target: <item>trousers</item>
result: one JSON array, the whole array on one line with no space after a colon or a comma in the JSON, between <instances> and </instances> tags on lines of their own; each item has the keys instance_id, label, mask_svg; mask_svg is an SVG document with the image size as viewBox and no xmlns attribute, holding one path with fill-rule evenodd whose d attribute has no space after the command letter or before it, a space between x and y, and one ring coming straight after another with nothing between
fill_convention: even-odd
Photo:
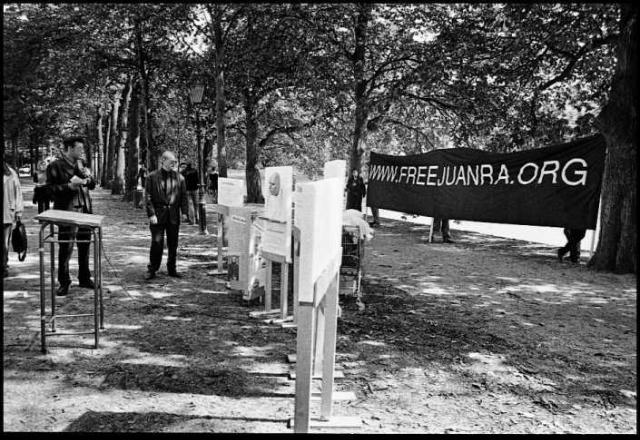
<instances>
[{"instance_id":1,"label":"trousers","mask_svg":"<svg viewBox=\"0 0 640 440\"><path fill-rule=\"evenodd\" d=\"M577 262L580 256L580 244L581 240L585 237L586 233L586 229L574 229L564 228L563 232L567 239L567 243L559 250L559 255L562 256L568 252L570 261Z\"/></svg>"},{"instance_id":2,"label":"trousers","mask_svg":"<svg viewBox=\"0 0 640 440\"><path fill-rule=\"evenodd\" d=\"M198 190L191 190L187 191L187 195L189 208L188 213L188 220L198 222L199 215L198 208Z\"/></svg>"},{"instance_id":3,"label":"trousers","mask_svg":"<svg viewBox=\"0 0 640 440\"><path fill-rule=\"evenodd\" d=\"M3 268L5 273L8 267L8 263L10 244L10 239L12 231L12 223L4 224L3 249Z\"/></svg>"},{"instance_id":4,"label":"trousers","mask_svg":"<svg viewBox=\"0 0 640 440\"><path fill-rule=\"evenodd\" d=\"M449 226L449 219L438 218L434 218L433 224L434 230L434 232L441 232L442 238L443 240L450 239Z\"/></svg>"},{"instance_id":5,"label":"trousers","mask_svg":"<svg viewBox=\"0 0 640 440\"><path fill-rule=\"evenodd\" d=\"M168 255L167 262L167 268L169 272L175 272L176 268L177 249L178 245L179 228L179 224L158 224L154 225L150 225L151 236L150 261L148 268L149 271L155 272L159 270L161 264L164 247L164 237L166 233Z\"/></svg>"},{"instance_id":6,"label":"trousers","mask_svg":"<svg viewBox=\"0 0 640 440\"><path fill-rule=\"evenodd\" d=\"M60 240L85 240L88 242L75 242L78 249L78 265L79 267L78 278L81 283L89 280L91 276L89 268L89 255L90 243L87 241L91 239L91 229L81 227L58 225L58 236ZM58 280L61 285L70 283L71 279L69 273L69 264L73 251L74 242L65 242L59 243L58 256Z\"/></svg>"}]
</instances>

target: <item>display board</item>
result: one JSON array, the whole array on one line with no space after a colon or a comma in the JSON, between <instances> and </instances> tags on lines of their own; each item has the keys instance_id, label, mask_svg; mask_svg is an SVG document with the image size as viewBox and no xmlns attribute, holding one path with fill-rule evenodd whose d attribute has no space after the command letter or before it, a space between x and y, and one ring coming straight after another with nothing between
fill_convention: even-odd
<instances>
[{"instance_id":1,"label":"display board","mask_svg":"<svg viewBox=\"0 0 640 440\"><path fill-rule=\"evenodd\" d=\"M341 203L344 186L344 180L336 177L313 182L296 184L295 201L295 224L300 230L300 267L304 269L299 273L298 302L313 302L314 283L323 271L340 251L342 224L342 208Z\"/></svg>"},{"instance_id":2,"label":"display board","mask_svg":"<svg viewBox=\"0 0 640 440\"><path fill-rule=\"evenodd\" d=\"M228 240L229 280L231 289L243 290L243 299L252 299L253 295L259 293L254 288L264 287L264 275L260 276L259 270L264 267L259 251L261 247L262 233L264 228L257 217L263 213L263 205L248 204L240 207L233 206L229 207L228 224Z\"/></svg>"},{"instance_id":3,"label":"display board","mask_svg":"<svg viewBox=\"0 0 640 440\"><path fill-rule=\"evenodd\" d=\"M243 298L245 300L251 300L260 296L264 296L265 292L266 274L266 261L261 255L262 246L265 228L265 223L263 219L259 218L252 220L249 241L248 262L247 273L248 283Z\"/></svg>"},{"instance_id":4,"label":"display board","mask_svg":"<svg viewBox=\"0 0 640 440\"><path fill-rule=\"evenodd\" d=\"M243 206L246 198L246 188L245 181L240 179L224 178L218 178L218 204L228 206Z\"/></svg>"},{"instance_id":5,"label":"display board","mask_svg":"<svg viewBox=\"0 0 640 440\"><path fill-rule=\"evenodd\" d=\"M340 178L344 179L346 175L346 160L334 160L325 163L324 166L323 173L324 179L331 178Z\"/></svg>"},{"instance_id":6,"label":"display board","mask_svg":"<svg viewBox=\"0 0 640 440\"><path fill-rule=\"evenodd\" d=\"M324 167L323 172L324 179L333 178L346 179L346 161L342 160L335 160L324 163ZM345 194L343 191L341 201L341 208L344 209L345 205Z\"/></svg>"},{"instance_id":7,"label":"display board","mask_svg":"<svg viewBox=\"0 0 640 440\"><path fill-rule=\"evenodd\" d=\"M285 257L287 262L291 262L291 237L292 215L292 191L293 169L290 165L281 167L269 167L265 168L265 180L263 190L265 201L265 227L263 239L263 249L267 252Z\"/></svg>"}]
</instances>

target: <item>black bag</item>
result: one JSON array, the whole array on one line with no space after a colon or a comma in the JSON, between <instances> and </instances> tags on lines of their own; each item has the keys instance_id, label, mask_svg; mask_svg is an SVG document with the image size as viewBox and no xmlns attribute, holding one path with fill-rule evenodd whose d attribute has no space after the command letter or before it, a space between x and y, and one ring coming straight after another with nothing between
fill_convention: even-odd
<instances>
[{"instance_id":1,"label":"black bag","mask_svg":"<svg viewBox=\"0 0 640 440\"><path fill-rule=\"evenodd\" d=\"M27 233L24 224L19 220L12 232L12 236L11 239L13 250L18 253L19 261L25 261L28 246Z\"/></svg>"}]
</instances>

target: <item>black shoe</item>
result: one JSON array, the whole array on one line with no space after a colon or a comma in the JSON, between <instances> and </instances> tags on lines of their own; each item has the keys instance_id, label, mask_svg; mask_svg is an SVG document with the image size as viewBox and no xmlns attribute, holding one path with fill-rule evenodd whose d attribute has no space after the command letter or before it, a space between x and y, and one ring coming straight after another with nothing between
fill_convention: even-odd
<instances>
[{"instance_id":1,"label":"black shoe","mask_svg":"<svg viewBox=\"0 0 640 440\"><path fill-rule=\"evenodd\" d=\"M168 274L171 277L178 278L182 278L183 276L182 274L178 273L175 271L169 271Z\"/></svg>"},{"instance_id":2,"label":"black shoe","mask_svg":"<svg viewBox=\"0 0 640 440\"><path fill-rule=\"evenodd\" d=\"M147 271L145 278L145 280L150 280L155 278L156 276L155 271Z\"/></svg>"},{"instance_id":3,"label":"black shoe","mask_svg":"<svg viewBox=\"0 0 640 440\"><path fill-rule=\"evenodd\" d=\"M558 249L557 252L557 257L560 263L561 262L563 261L564 251L563 253L562 249Z\"/></svg>"},{"instance_id":4,"label":"black shoe","mask_svg":"<svg viewBox=\"0 0 640 440\"><path fill-rule=\"evenodd\" d=\"M68 293L69 287L71 283L69 282L70 283L62 284L58 287L58 288L56 292L56 296L66 296Z\"/></svg>"},{"instance_id":5,"label":"black shoe","mask_svg":"<svg viewBox=\"0 0 640 440\"><path fill-rule=\"evenodd\" d=\"M94 280L88 279L87 280L81 281L79 283L79 287L93 289L95 289L95 285L93 281Z\"/></svg>"},{"instance_id":6,"label":"black shoe","mask_svg":"<svg viewBox=\"0 0 640 440\"><path fill-rule=\"evenodd\" d=\"M444 240L443 238L443 243L454 243L454 241L450 240L452 239L446 238Z\"/></svg>"}]
</instances>

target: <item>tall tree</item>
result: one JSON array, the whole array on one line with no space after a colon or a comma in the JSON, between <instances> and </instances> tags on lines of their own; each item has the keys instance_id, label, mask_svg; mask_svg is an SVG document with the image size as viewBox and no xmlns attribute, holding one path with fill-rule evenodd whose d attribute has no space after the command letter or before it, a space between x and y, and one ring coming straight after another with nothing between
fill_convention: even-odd
<instances>
[{"instance_id":1,"label":"tall tree","mask_svg":"<svg viewBox=\"0 0 640 440\"><path fill-rule=\"evenodd\" d=\"M128 77L125 83L121 101L122 101L120 112L117 142L116 140L115 162L114 173L111 188L113 194L122 194L124 190L125 176L125 155L128 133L129 107L132 95L133 81L132 77ZM132 168L136 168L134 163Z\"/></svg>"},{"instance_id":2,"label":"tall tree","mask_svg":"<svg viewBox=\"0 0 640 440\"><path fill-rule=\"evenodd\" d=\"M608 102L598 117L600 129L605 137L607 145L601 204L601 226L598 245L595 253L589 262L589 266L601 270L609 270L619 273L637 273L638 232L637 227L637 160L638 106L639 99L638 84L638 4L621 4L620 36L617 49L617 65Z\"/></svg>"}]
</instances>

